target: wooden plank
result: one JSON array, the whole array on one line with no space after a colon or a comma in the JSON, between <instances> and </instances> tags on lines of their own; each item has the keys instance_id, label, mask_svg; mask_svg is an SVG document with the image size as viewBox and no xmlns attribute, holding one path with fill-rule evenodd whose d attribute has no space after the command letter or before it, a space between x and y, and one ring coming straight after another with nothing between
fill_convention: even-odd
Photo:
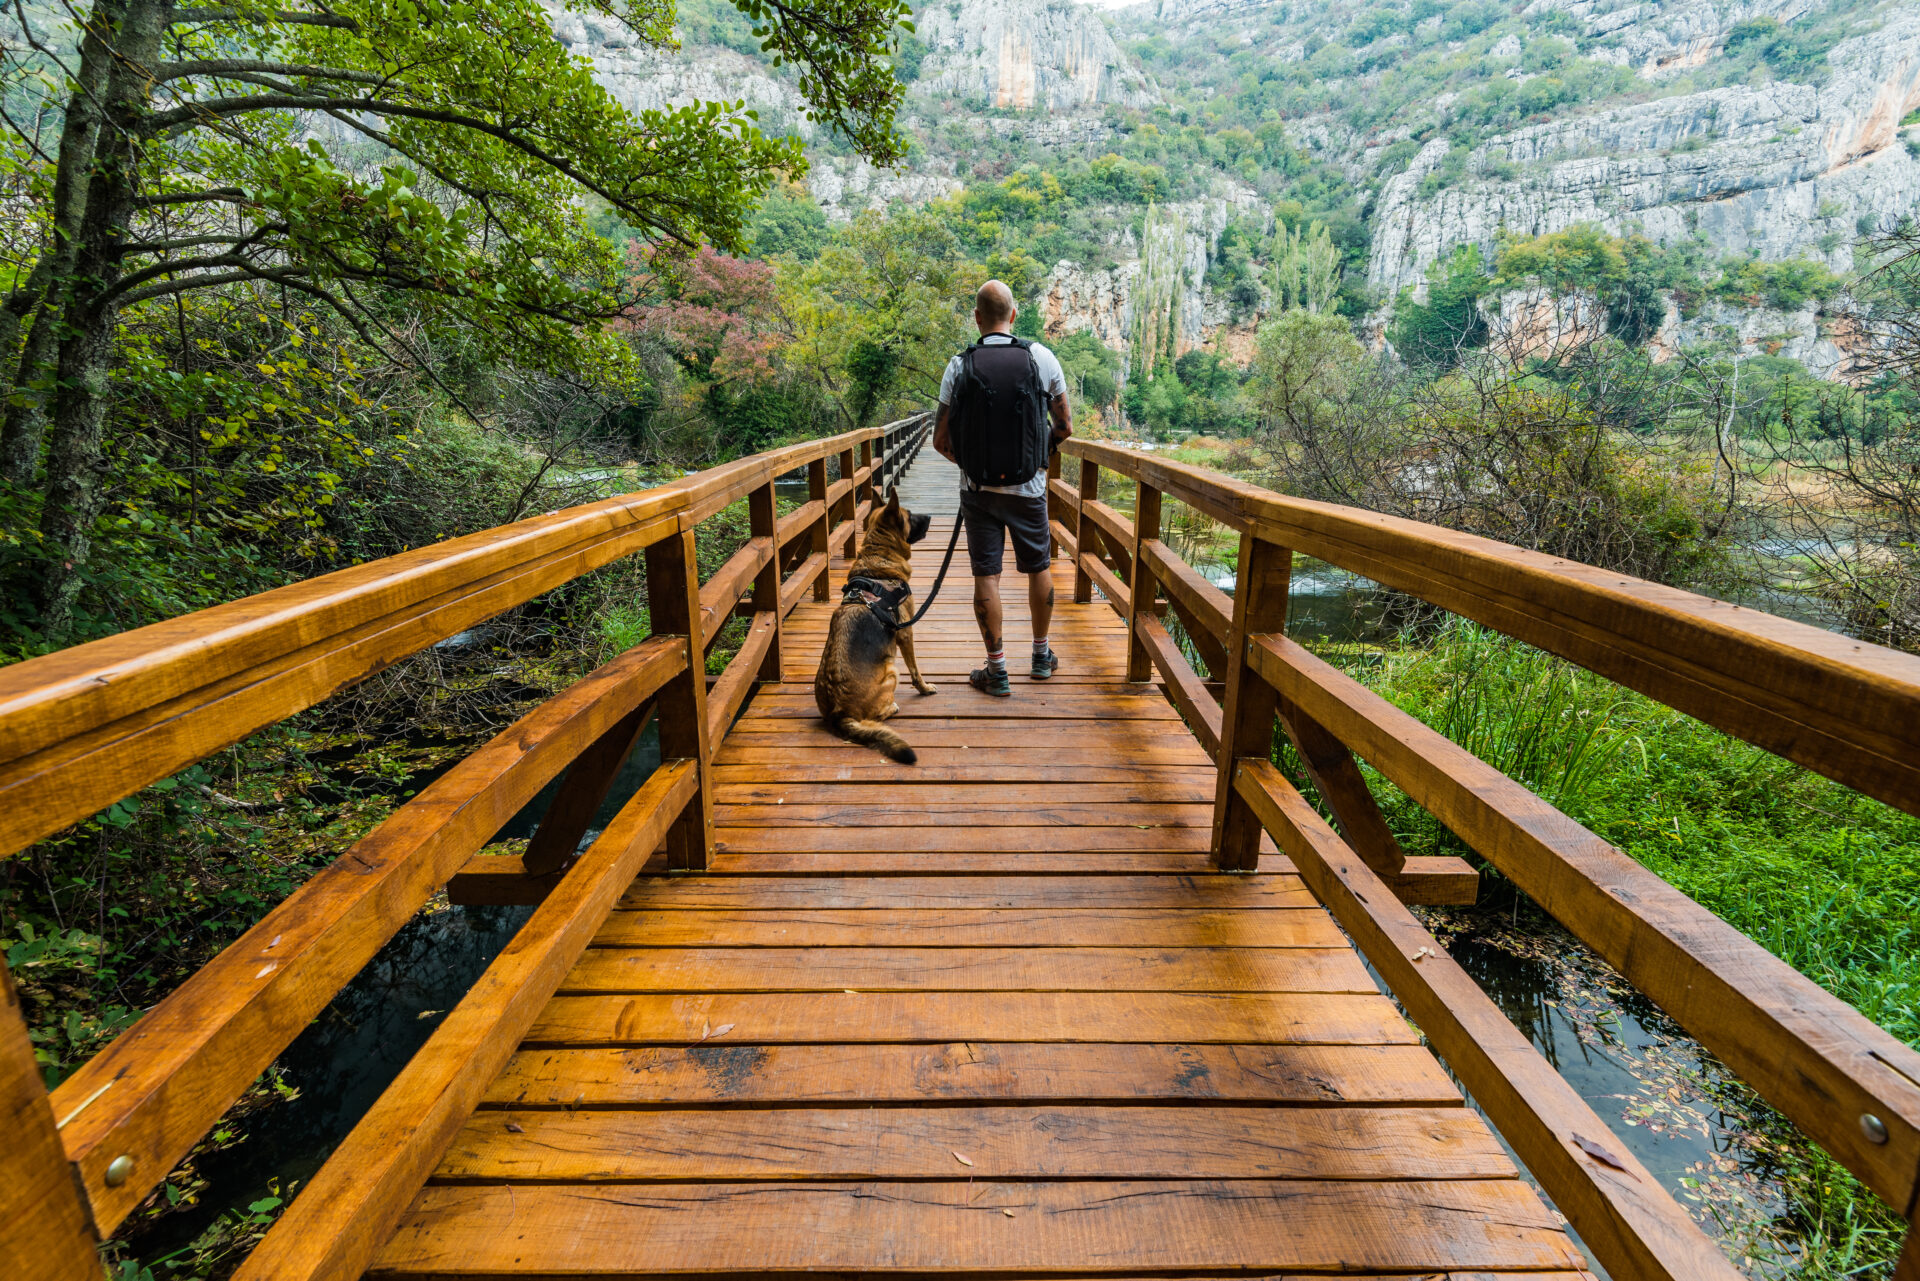
<instances>
[{"instance_id":1,"label":"wooden plank","mask_svg":"<svg viewBox=\"0 0 1920 1281\"><path fill-rule=\"evenodd\" d=\"M1283 697L1277 703L1281 724L1320 797L1331 810L1343 840L1390 884L1407 859L1385 820L1350 750L1320 723Z\"/></svg>"},{"instance_id":2,"label":"wooden plank","mask_svg":"<svg viewBox=\"0 0 1920 1281\"><path fill-rule=\"evenodd\" d=\"M1134 534L1132 522L1104 503L1093 500L1084 507L1084 517L1096 530L1099 541L1103 543L1120 579L1124 582L1131 581Z\"/></svg>"},{"instance_id":3,"label":"wooden plank","mask_svg":"<svg viewBox=\"0 0 1920 1281\"><path fill-rule=\"evenodd\" d=\"M1203 632L1220 644L1224 644L1231 630L1232 599L1188 565L1158 538L1142 543L1141 555L1147 560L1156 579L1169 596L1183 604L1197 627L1189 625L1190 632Z\"/></svg>"},{"instance_id":4,"label":"wooden plank","mask_svg":"<svg viewBox=\"0 0 1920 1281\"><path fill-rule=\"evenodd\" d=\"M1159 991L1377 993L1378 989L1350 949L1216 948L1024 948L850 947L823 951L795 947L615 948L597 945L582 956L560 987L565 993L758 992L793 991Z\"/></svg>"},{"instance_id":5,"label":"wooden plank","mask_svg":"<svg viewBox=\"0 0 1920 1281\"><path fill-rule=\"evenodd\" d=\"M0 750L22 753L0 769L0 852L10 853L293 713L305 709L405 656L669 534L676 519L670 516L639 526L627 526L414 601L408 593L442 581L424 561L417 577L396 570L399 581L391 593L358 578L329 595L328 577L297 586L314 592L269 593L169 623L149 638L160 650L154 655L126 651L119 641L149 635L145 628L94 644L109 647L88 657L92 644L0 670ZM396 600L392 608L338 633L322 630ZM92 691L133 686L134 698L97 700ZM512 552L520 548L515 526L497 532ZM448 554L469 570L476 566L457 549ZM300 633L306 626L323 633L302 645ZM29 756L25 745L49 740L52 744ZM205 636L174 627L192 619ZM97 722L124 706L128 712L103 724ZM276 641L296 646L285 651L265 648ZM243 666L217 678L210 674L235 664Z\"/></svg>"},{"instance_id":6,"label":"wooden plank","mask_svg":"<svg viewBox=\"0 0 1920 1281\"><path fill-rule=\"evenodd\" d=\"M1258 865L1260 822L1234 787L1235 763L1245 759L1269 760L1278 702L1274 689L1249 666L1246 649L1252 634L1284 633L1290 583L1292 553L1288 550L1243 535L1240 542L1232 620L1227 641L1226 682L1221 739L1216 756L1220 768L1211 846L1222 869L1251 870Z\"/></svg>"},{"instance_id":7,"label":"wooden plank","mask_svg":"<svg viewBox=\"0 0 1920 1281\"><path fill-rule=\"evenodd\" d=\"M1210 763L1203 749L1176 718L1165 722L1170 732L1140 744L1139 727L1119 717L1101 718L1053 718L1049 722L1066 741L1102 747L1112 764L1145 763L1168 765L1201 766ZM1025 746L1048 740L1015 720L917 717L899 727L916 748L955 748L977 752ZM729 734L730 744L746 748L775 748L803 746L812 751L846 746L821 725L794 718L754 720L752 706Z\"/></svg>"},{"instance_id":8,"label":"wooden plank","mask_svg":"<svg viewBox=\"0 0 1920 1281\"><path fill-rule=\"evenodd\" d=\"M1262 637L1250 650L1262 676L1327 727L1465 840L1626 977L1893 1206L1910 1202L1920 1166L1920 1055L1649 871L1501 773L1283 637ZM1875 1145L1860 1130L1858 1117L1871 1114L1887 1126L1888 1142Z\"/></svg>"},{"instance_id":9,"label":"wooden plank","mask_svg":"<svg viewBox=\"0 0 1920 1281\"><path fill-rule=\"evenodd\" d=\"M1219 750L1222 727L1222 708L1209 694L1158 618L1149 613L1136 615L1136 625L1141 645L1166 682L1166 692L1205 752L1216 756Z\"/></svg>"},{"instance_id":10,"label":"wooden plank","mask_svg":"<svg viewBox=\"0 0 1920 1281\"><path fill-rule=\"evenodd\" d=\"M1111 568L1095 556L1084 552L1075 558L1075 564L1088 575L1120 617L1124 618L1129 607L1130 596L1127 589Z\"/></svg>"},{"instance_id":11,"label":"wooden plank","mask_svg":"<svg viewBox=\"0 0 1920 1281\"><path fill-rule=\"evenodd\" d=\"M1015 850L899 850L879 841L857 843L877 847L824 851L777 850L745 853L723 850L715 854L710 867L715 874L749 875L854 876L883 875L915 876L1059 874L1085 876L1105 876L1119 873L1159 876L1184 876L1216 871L1202 841L1192 849L1179 851L1153 850L1054 849L1041 842L1030 842L1030 848Z\"/></svg>"},{"instance_id":12,"label":"wooden plank","mask_svg":"<svg viewBox=\"0 0 1920 1281\"><path fill-rule=\"evenodd\" d=\"M1077 562L1077 540L1067 526L1058 520L1050 520L1049 529L1054 544L1072 561Z\"/></svg>"},{"instance_id":13,"label":"wooden plank","mask_svg":"<svg viewBox=\"0 0 1920 1281\"><path fill-rule=\"evenodd\" d=\"M1235 785L1346 930L1351 933L1419 1025L1607 1269L1617 1275L1689 1281L1735 1281L1741 1274L1544 1058L1376 875L1333 831L1269 761L1241 761Z\"/></svg>"},{"instance_id":14,"label":"wooden plank","mask_svg":"<svg viewBox=\"0 0 1920 1281\"><path fill-rule=\"evenodd\" d=\"M436 1173L436 1179L551 1182L916 1179L1046 1180L1087 1178L1174 1179L1509 1179L1518 1173L1482 1121L1464 1108L1364 1108L1226 1109L1214 1107L947 1107L935 1108L654 1111L624 1112L482 1111L453 1142Z\"/></svg>"},{"instance_id":15,"label":"wooden plank","mask_svg":"<svg viewBox=\"0 0 1920 1281\"><path fill-rule=\"evenodd\" d=\"M830 993L562 996L550 1001L525 1035L529 1045L699 1044L723 1027L733 1043L1023 1041L1333 1044L1410 1044L1418 1039L1388 1001L1379 995L1301 994L970 992Z\"/></svg>"},{"instance_id":16,"label":"wooden plank","mask_svg":"<svg viewBox=\"0 0 1920 1281\"><path fill-rule=\"evenodd\" d=\"M518 1052L486 1093L490 1107L638 1107L670 1104L909 1103L937 1100L1015 1103L1114 1103L1206 1100L1288 1107L1311 1105L1461 1106L1461 1095L1429 1051L1419 1046L1353 1046L1022 1043L727 1045L725 1039L689 1047L538 1049Z\"/></svg>"},{"instance_id":17,"label":"wooden plank","mask_svg":"<svg viewBox=\"0 0 1920 1281\"><path fill-rule=\"evenodd\" d=\"M1085 877L934 877L912 878L877 877L818 880L791 877L741 878L701 876L651 876L636 882L621 899L621 907L651 910L932 909L1100 909L1156 908L1173 909L1275 909L1310 905L1313 901L1296 875L1263 874L1256 876L1207 875L1187 878Z\"/></svg>"},{"instance_id":18,"label":"wooden plank","mask_svg":"<svg viewBox=\"0 0 1920 1281\"><path fill-rule=\"evenodd\" d=\"M820 498L814 498L794 509L778 520L776 527L776 539L783 549L796 541L807 542L803 536L825 516L826 505Z\"/></svg>"},{"instance_id":19,"label":"wooden plank","mask_svg":"<svg viewBox=\"0 0 1920 1281\"><path fill-rule=\"evenodd\" d=\"M1072 687L1033 692L1023 687L1017 699L974 698L960 701L958 706L908 697L904 700L892 723L921 719L940 720L989 718L1019 720L1064 718L1069 719L1176 720L1176 711L1158 695L1118 695L1073 692ZM803 720L819 720L819 709L811 696L803 698L776 694L764 694L753 701L753 720L787 718Z\"/></svg>"},{"instance_id":20,"label":"wooden plank","mask_svg":"<svg viewBox=\"0 0 1920 1281\"><path fill-rule=\"evenodd\" d=\"M1433 1267L1578 1268L1582 1261L1529 1188L1515 1180L1389 1183L1250 1181L1162 1182L662 1185L639 1197L617 1187L437 1186L423 1190L376 1264L373 1275L392 1277L448 1272L490 1275L594 1270L628 1273L641 1263L648 1274L789 1271L1082 1271L1102 1265L1128 1271L1184 1267L1422 1270Z\"/></svg>"},{"instance_id":21,"label":"wooden plank","mask_svg":"<svg viewBox=\"0 0 1920 1281\"><path fill-rule=\"evenodd\" d=\"M966 774L941 775L940 770L980 770L983 777L1003 778L1010 769L1014 779L1032 780L1035 769L1055 764L1063 771L1104 771L1113 777L1104 781L1189 779L1198 772L1211 772L1212 766L1192 741L1173 740L1164 746L1140 745L1124 756L1101 747L1077 748L1035 746L1030 738L1026 747L1005 747L984 754L965 746L926 745L923 740L916 745L921 757L910 779L923 784L966 778ZM719 777L738 782L776 777L808 782L808 771L821 771L830 777L853 781L862 777L852 766L885 767L883 778L901 778L900 769L885 761L876 764L872 750L847 743L818 743L801 756L778 742L765 744L735 737L723 744L716 755L717 769L728 771ZM1099 782L1090 775L1047 774L1049 780ZM782 759L802 762L776 770Z\"/></svg>"},{"instance_id":22,"label":"wooden plank","mask_svg":"<svg viewBox=\"0 0 1920 1281\"><path fill-rule=\"evenodd\" d=\"M237 1281L346 1281L362 1273L485 1090L612 907L614 898L695 797L699 777L693 761L664 762L524 925L292 1203L236 1273Z\"/></svg>"},{"instance_id":23,"label":"wooden plank","mask_svg":"<svg viewBox=\"0 0 1920 1281\"><path fill-rule=\"evenodd\" d=\"M458 764L315 876L79 1069L55 1091L56 1112L69 1119L62 1136L103 1231L119 1224L338 991L457 869L566 765L685 667L685 642L659 638L643 643L537 708ZM124 1153L134 1158L134 1174L116 1188L106 1185L106 1167Z\"/></svg>"},{"instance_id":24,"label":"wooden plank","mask_svg":"<svg viewBox=\"0 0 1920 1281\"><path fill-rule=\"evenodd\" d=\"M541 876L558 871L576 852L595 815L641 734L655 714L655 703L651 700L628 714L597 739L568 766L557 791L520 859L527 875Z\"/></svg>"},{"instance_id":25,"label":"wooden plank","mask_svg":"<svg viewBox=\"0 0 1920 1281\"><path fill-rule=\"evenodd\" d=\"M1045 949L1129 946L1270 949L1343 947L1346 940L1310 897L1303 895L1299 910L1113 909L838 909L771 911L720 909L615 911L595 939L595 946L625 949L653 947L930 947L954 950L1015 947Z\"/></svg>"},{"instance_id":26,"label":"wooden plank","mask_svg":"<svg viewBox=\"0 0 1920 1281\"><path fill-rule=\"evenodd\" d=\"M831 828L816 827L728 827L717 829L716 851L737 854L768 854L896 852L999 853L1089 850L1173 852L1207 851L1211 828L1202 826L1167 827L1163 826L1082 828L1069 826L983 827L945 829L916 826Z\"/></svg>"},{"instance_id":27,"label":"wooden plank","mask_svg":"<svg viewBox=\"0 0 1920 1281\"><path fill-rule=\"evenodd\" d=\"M1003 805L1056 802L1066 796L1076 805L1107 805L1119 803L1211 804L1212 780L1198 771L1176 771L1169 777L1152 776L1133 782L1085 783L1066 792L1053 781L1032 782L936 784L920 782L918 770L910 781L889 785L844 782L825 787L795 781L787 770L781 770L775 778L760 777L750 783L716 779L716 805L789 804L816 801L840 806L941 807Z\"/></svg>"},{"instance_id":28,"label":"wooden plank","mask_svg":"<svg viewBox=\"0 0 1920 1281\"><path fill-rule=\"evenodd\" d=\"M810 460L807 471L810 500L806 507L819 506L819 511L810 528L810 560L815 556L820 557L823 564L831 558L833 548L830 536L833 513L826 476L826 464L824 455ZM817 601L827 600L829 584L824 573L813 580L813 598Z\"/></svg>"},{"instance_id":29,"label":"wooden plank","mask_svg":"<svg viewBox=\"0 0 1920 1281\"><path fill-rule=\"evenodd\" d=\"M703 634L708 637L707 645L741 597L753 587L762 569L773 563L775 556L773 539L764 535L752 537L701 587L699 595Z\"/></svg>"},{"instance_id":30,"label":"wooden plank","mask_svg":"<svg viewBox=\"0 0 1920 1281\"><path fill-rule=\"evenodd\" d=\"M779 631L778 617L770 612L755 615L741 646L709 693L707 701L707 740L710 744L720 742L751 693Z\"/></svg>"},{"instance_id":31,"label":"wooden plank","mask_svg":"<svg viewBox=\"0 0 1920 1281\"><path fill-rule=\"evenodd\" d=\"M1128 640L1127 678L1131 683L1151 680L1153 670L1151 656L1137 631L1140 616L1154 614L1158 608L1158 579L1143 555L1143 545L1158 539L1161 519L1161 495L1146 484L1136 483L1136 518L1131 549L1132 571L1129 583L1129 610L1125 621Z\"/></svg>"},{"instance_id":32,"label":"wooden plank","mask_svg":"<svg viewBox=\"0 0 1920 1281\"><path fill-rule=\"evenodd\" d=\"M4 963L0 961L0 1122L5 1122L8 1147L7 1177L0 1181L0 1257L7 1261L9 1275L21 1281L101 1281L103 1274L88 1211L56 1126L56 1117L33 1052L19 996Z\"/></svg>"},{"instance_id":33,"label":"wooden plank","mask_svg":"<svg viewBox=\"0 0 1920 1281\"><path fill-rule=\"evenodd\" d=\"M733 804L716 808L716 823L731 829L808 826L813 828L894 827L952 823L984 827L1158 828L1181 827L1211 827L1211 804L1071 804L1072 792L1055 789L1053 802L1031 801L1004 809L981 809L978 801L960 797L946 803L900 797L894 805L844 805L829 801L787 804Z\"/></svg>"}]
</instances>

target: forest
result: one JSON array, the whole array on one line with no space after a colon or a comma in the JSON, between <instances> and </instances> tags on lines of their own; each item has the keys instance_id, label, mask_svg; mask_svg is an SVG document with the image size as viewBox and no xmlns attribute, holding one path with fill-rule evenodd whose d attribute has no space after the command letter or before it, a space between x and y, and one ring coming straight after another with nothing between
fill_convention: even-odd
<instances>
[{"instance_id":1,"label":"forest","mask_svg":"<svg viewBox=\"0 0 1920 1281\"><path fill-rule=\"evenodd\" d=\"M1401 515L1811 620L1879 645L1920 653L1920 225L1896 211L1853 228L1851 272L1809 258L1774 262L1582 224L1455 250L1394 299L1367 289L1369 180L1302 147L1277 123L1393 31L1477 36L1508 17L1502 6L1415 1L1269 75L1147 37L1132 45L1175 103L1124 115L1111 148L1089 156L981 150L952 193L830 219L804 180L821 155L857 156L877 167L972 146L959 132L906 131L896 118L927 49L895 0L736 0L732 6L598 0L342 0L300 8L101 0L74 11L21 7L0 48L0 347L8 388L0 421L0 663L14 663L309 577L929 407L946 359L971 338L971 292L989 275L1007 281L1022 305L1017 328L1061 357L1083 435L1146 445L1289 494ZM54 1084L472 745L648 632L643 573L625 563L601 570L233 747L8 860L0 874L0 948L25 998L45 1079ZM1912 820L1552 659L1353 583L1342 598L1367 625L1314 642L1324 654L1565 809L1911 1044L1920 1044L1920 829ZM1723 1106L1750 1110L1786 1198L1776 1213L1726 1230L1757 1276L1888 1276L1901 1225L1848 1175L1724 1081ZM747 50L794 76L817 141L727 102L629 109L553 38L552 10L617 22L637 46L670 52L679 38ZM291 1191L279 1186L224 1203L189 1160L108 1248L122 1281L227 1275ZM1658 349L1663 324L1715 305L1844 311L1864 336L1843 380L1737 345ZM1462 95L1455 149L1426 181L1438 190L1464 175L1470 145L1511 122L1622 90L1624 71L1542 45L1527 80ZM1109 267L1120 241L1143 249L1124 344L1046 312L1056 263ZM1765 18L1743 23L1728 44L1741 76L1817 77L1832 31ZM1186 234L1177 209L1219 173L1252 182L1261 200L1211 235L1201 280L1150 247ZM201 1153L232 1148L297 1087L269 1072ZM1382 783L1383 804L1412 852L1459 852L1459 842ZM1416 98L1459 70L1440 47L1400 55L1401 93ZM1182 337L1179 297L1202 288L1225 316L1205 342ZM1360 122L1395 105L1355 94L1334 105ZM1383 172L1413 157L1405 139L1379 150ZM1192 88L1201 72L1234 80L1229 96ZM1222 531L1186 530L1196 564Z\"/></svg>"}]
</instances>

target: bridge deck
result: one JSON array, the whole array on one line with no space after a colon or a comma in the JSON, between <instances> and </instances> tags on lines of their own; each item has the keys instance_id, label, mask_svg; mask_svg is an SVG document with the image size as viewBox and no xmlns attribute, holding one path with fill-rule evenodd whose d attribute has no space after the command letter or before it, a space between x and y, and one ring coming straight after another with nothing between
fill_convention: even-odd
<instances>
[{"instance_id":1,"label":"bridge deck","mask_svg":"<svg viewBox=\"0 0 1920 1281\"><path fill-rule=\"evenodd\" d=\"M788 619L784 684L761 689L716 755L718 850L708 875L642 875L543 1014L380 1256L376 1275L530 1277L703 1273L1294 1274L1583 1276L1583 1258L1282 858L1254 877L1207 874L1213 766L1156 689L1125 684L1124 628L1106 604L1071 605L1071 568L1057 560L1059 678L1041 687L1015 671L1015 698L992 701L964 687L978 653L962 551L956 577L918 631L923 668L942 692L923 700L902 682L900 728L922 758L910 769L832 738L816 723L809 684L831 606L807 603ZM952 469L928 453L909 477L908 503L942 513L952 500ZM1008 575L1008 651L1022 660L1029 638L1021 579ZM922 592L931 581L952 517L940 515L915 567Z\"/></svg>"}]
</instances>

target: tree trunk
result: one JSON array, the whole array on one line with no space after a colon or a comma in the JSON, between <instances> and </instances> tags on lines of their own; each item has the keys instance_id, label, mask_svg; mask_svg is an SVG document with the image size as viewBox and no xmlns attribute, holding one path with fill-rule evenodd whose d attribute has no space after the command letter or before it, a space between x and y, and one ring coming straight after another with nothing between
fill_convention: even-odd
<instances>
[{"instance_id":1,"label":"tree trunk","mask_svg":"<svg viewBox=\"0 0 1920 1281\"><path fill-rule=\"evenodd\" d=\"M49 395L57 369L58 351L55 322L60 300L57 295L46 298L39 307L20 356L12 397L0 422L0 479L23 488L31 485L38 467L45 430ZM12 352L16 339L0 333L0 337L9 338L0 351Z\"/></svg>"},{"instance_id":2,"label":"tree trunk","mask_svg":"<svg viewBox=\"0 0 1920 1281\"><path fill-rule=\"evenodd\" d=\"M76 137L71 166L65 132L56 185L84 182L84 194L70 186L55 212L55 231L68 266L63 299L41 534L51 557L39 585L40 633L54 639L66 630L91 550L91 532L107 498L101 442L107 410L116 308L110 293L122 275L122 251L139 192L146 118L150 111L152 77L171 6L163 0L102 0L88 25L82 63L97 56L105 65L102 93L90 100L99 107L88 136ZM75 107L88 94L75 94Z\"/></svg>"}]
</instances>

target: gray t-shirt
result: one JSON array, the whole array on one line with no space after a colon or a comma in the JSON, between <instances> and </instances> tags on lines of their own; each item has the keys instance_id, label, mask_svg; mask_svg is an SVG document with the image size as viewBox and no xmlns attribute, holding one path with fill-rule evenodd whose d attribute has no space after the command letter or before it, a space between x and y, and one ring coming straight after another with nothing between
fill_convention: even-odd
<instances>
[{"instance_id":1,"label":"gray t-shirt","mask_svg":"<svg viewBox=\"0 0 1920 1281\"><path fill-rule=\"evenodd\" d=\"M1065 396L1067 391L1063 370L1056 357L1044 346L1035 341L1029 350L1049 398ZM1047 478L1044 468L1027 482L1019 486L987 487L977 486L963 474L962 489L1029 497L1036 497L1045 495ZM950 361L944 372L939 393L939 402L943 407L951 405L956 382L962 370L962 356L956 355ZM994 333L983 336L981 343L996 345L1013 342L1012 336L1004 333Z\"/></svg>"}]
</instances>

